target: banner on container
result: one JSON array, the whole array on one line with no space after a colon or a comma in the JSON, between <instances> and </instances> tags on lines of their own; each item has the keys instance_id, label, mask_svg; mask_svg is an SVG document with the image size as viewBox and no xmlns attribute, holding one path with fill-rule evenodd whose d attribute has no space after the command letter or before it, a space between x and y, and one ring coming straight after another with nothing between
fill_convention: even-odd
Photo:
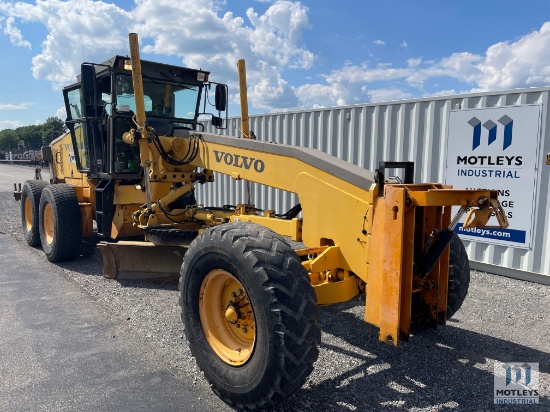
<instances>
[{"instance_id":1,"label":"banner on container","mask_svg":"<svg viewBox=\"0 0 550 412\"><path fill-rule=\"evenodd\" d=\"M541 105L520 105L503 107L460 110L450 110L448 121L446 171L445 183L459 189L490 189L499 191L499 199L504 209L510 224L507 229L495 228L486 228L464 229L460 222L456 229L461 238L472 241L527 249L531 247L537 172L537 151L539 146ZM488 224L498 226L496 218L492 217ZM453 213L459 210L454 208Z\"/></svg>"}]
</instances>

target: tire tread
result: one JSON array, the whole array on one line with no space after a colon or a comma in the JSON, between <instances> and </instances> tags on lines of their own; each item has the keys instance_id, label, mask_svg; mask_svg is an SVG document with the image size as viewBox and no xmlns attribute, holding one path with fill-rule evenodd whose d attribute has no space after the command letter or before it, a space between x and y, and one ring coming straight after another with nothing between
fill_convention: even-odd
<instances>
[{"instance_id":1,"label":"tire tread","mask_svg":"<svg viewBox=\"0 0 550 412\"><path fill-rule=\"evenodd\" d=\"M41 244L39 229L39 207L41 195L43 190L48 184L46 181L38 180L28 180L23 185L21 201L21 216L23 232L27 243L30 247L40 246ZM27 232L25 217L25 202L26 197L30 198L32 213L32 217L33 223L31 229Z\"/></svg>"},{"instance_id":2,"label":"tire tread","mask_svg":"<svg viewBox=\"0 0 550 412\"><path fill-rule=\"evenodd\" d=\"M53 243L49 245L43 240L44 235L42 223L40 225L42 244L45 254L49 261L54 262L65 261L74 259L79 252L82 233L82 226L80 209L76 195L72 187L66 184L55 184L47 187L43 192L41 200L40 215L42 217L44 207L46 203L50 203L52 207L54 215L54 224L55 238Z\"/></svg>"},{"instance_id":3,"label":"tire tread","mask_svg":"<svg viewBox=\"0 0 550 412\"><path fill-rule=\"evenodd\" d=\"M456 233L451 237L450 248L449 284L448 290L447 305L447 319L450 319L461 307L468 293L470 281L470 269L468 255L462 242Z\"/></svg>"},{"instance_id":4,"label":"tire tread","mask_svg":"<svg viewBox=\"0 0 550 412\"><path fill-rule=\"evenodd\" d=\"M260 399L248 399L244 396L236 396L229 390L216 387L215 383L205 374L215 393L226 402L241 408L254 409L272 405L288 397L304 384L313 369L313 364L318 358L321 334L317 316L316 297L306 270L286 239L262 226L248 223L235 223L221 225L204 233L191 245L184 259L180 281L182 319L185 324L184 277L186 261L199 249L208 244L228 244L242 252L243 259L253 261L254 275L263 277L261 285L263 289L270 297L270 301L266 302L273 319L278 319L274 328L279 349L275 355L280 356L277 362L280 367L269 372L276 384L265 388ZM190 331L185 327L186 337L190 340ZM190 346L192 354L197 357L193 345ZM201 360L196 359L200 367Z\"/></svg>"}]
</instances>

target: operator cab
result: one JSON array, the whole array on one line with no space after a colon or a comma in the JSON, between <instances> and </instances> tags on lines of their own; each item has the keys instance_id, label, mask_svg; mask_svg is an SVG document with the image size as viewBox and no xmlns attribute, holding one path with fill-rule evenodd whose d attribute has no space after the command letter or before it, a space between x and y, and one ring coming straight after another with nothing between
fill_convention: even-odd
<instances>
[{"instance_id":1,"label":"operator cab","mask_svg":"<svg viewBox=\"0 0 550 412\"><path fill-rule=\"evenodd\" d=\"M140 179L142 174L140 166L139 147L126 144L122 139L124 133L135 127L133 117L136 111L133 88L131 63L128 57L116 56L100 64L83 63L81 67L81 75L76 78L78 82L63 89L64 98L67 115L66 124L71 134L77 169L92 178L105 179ZM212 123L216 128L223 129L227 126L226 102L227 98L227 85L208 82L209 72L141 60L141 64L147 125L153 127L158 135L187 137L190 132L205 127L197 121L200 115L208 114L212 116ZM206 113L206 103L211 84L215 84L215 104L217 115ZM203 112L200 111L200 103L204 96Z\"/></svg>"}]
</instances>

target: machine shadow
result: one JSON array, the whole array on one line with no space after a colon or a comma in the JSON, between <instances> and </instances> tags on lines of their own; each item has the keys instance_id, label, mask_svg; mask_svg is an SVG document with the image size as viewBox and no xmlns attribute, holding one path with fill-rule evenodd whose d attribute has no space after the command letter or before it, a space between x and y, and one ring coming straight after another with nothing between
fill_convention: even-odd
<instances>
[{"instance_id":1,"label":"machine shadow","mask_svg":"<svg viewBox=\"0 0 550 412\"><path fill-rule=\"evenodd\" d=\"M272 409L277 411L304 410L345 411L442 410L473 411L492 410L517 410L517 406L493 405L493 361L516 361L539 362L540 372L550 373L550 353L488 335L467 330L460 327L460 319L451 319L445 327L424 330L414 334L408 342L401 342L397 349L378 342L378 329L362 320L365 296L361 295L347 302L335 305L319 307L319 315L323 334L319 359L323 365L338 364L337 368L320 370L316 365L311 377L297 393ZM59 263L61 267L89 276L103 276L96 270L102 263L101 253L95 248L87 253L81 253L75 261ZM177 284L123 280L118 283L130 287L171 290L178 290ZM540 404L550 406L549 393L540 392Z\"/></svg>"},{"instance_id":2,"label":"machine shadow","mask_svg":"<svg viewBox=\"0 0 550 412\"><path fill-rule=\"evenodd\" d=\"M71 261L63 262L56 262L55 264L60 267L87 276L94 276L103 277L103 261L102 256L94 242L81 242L80 250L77 258ZM111 280L119 283L124 287L142 288L149 289L178 290L178 279L174 278L161 278L153 280L144 280L140 279L132 280L119 280L117 279ZM97 267L102 268L98 271Z\"/></svg>"},{"instance_id":3,"label":"machine shadow","mask_svg":"<svg viewBox=\"0 0 550 412\"><path fill-rule=\"evenodd\" d=\"M325 365L330 363L330 358L340 366L334 371L315 369L308 383L292 397L276 408L276 410L300 410L304 404L311 410L349 411L380 410L439 410L482 411L497 407L501 410L517 410L517 406L494 405L493 396L494 377L493 372L494 360L539 362L541 372L550 373L550 354L505 340L459 328L456 321L435 330L424 330L412 336L409 342L400 342L398 349L379 343L377 328L362 321L364 294L362 302L357 298L345 303L320 308L321 327L323 334L320 357ZM550 406L550 398L547 393L540 393L540 404Z\"/></svg>"}]
</instances>

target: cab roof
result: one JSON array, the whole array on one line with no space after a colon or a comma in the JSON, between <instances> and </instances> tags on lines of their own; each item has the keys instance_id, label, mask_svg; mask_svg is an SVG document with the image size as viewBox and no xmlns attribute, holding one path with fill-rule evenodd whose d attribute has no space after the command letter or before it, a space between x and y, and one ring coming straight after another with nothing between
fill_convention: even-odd
<instances>
[{"instance_id":1,"label":"cab roof","mask_svg":"<svg viewBox=\"0 0 550 412\"><path fill-rule=\"evenodd\" d=\"M141 60L142 77L153 78L165 81L170 80L177 83L184 83L196 85L201 85L205 82L197 79L197 73L204 73L207 80L210 72L202 70L191 69L189 68L144 60ZM127 56L116 55L99 64L86 62L82 64L94 64L96 67L96 76L100 76L103 72L109 68L121 73L132 73L125 66L125 62L129 62L130 58ZM77 75L77 82L80 83L81 79L81 75Z\"/></svg>"}]
</instances>

